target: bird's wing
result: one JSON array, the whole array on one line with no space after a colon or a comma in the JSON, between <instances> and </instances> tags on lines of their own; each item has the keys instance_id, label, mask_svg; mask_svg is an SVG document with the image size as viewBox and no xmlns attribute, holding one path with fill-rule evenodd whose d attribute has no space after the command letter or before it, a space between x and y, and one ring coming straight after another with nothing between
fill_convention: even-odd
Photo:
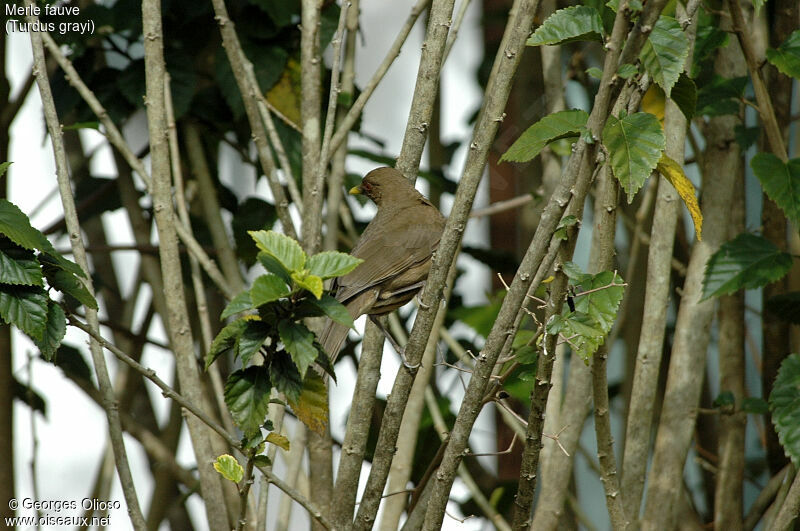
<instances>
[{"instance_id":1,"label":"bird's wing","mask_svg":"<svg viewBox=\"0 0 800 531\"><path fill-rule=\"evenodd\" d=\"M430 219L430 215L417 217L416 207L398 212L392 219L375 219L370 223L352 252L353 255L364 260L354 271L338 279L337 299L344 301L365 289L388 280L411 267L428 259L439 244L444 223L441 217Z\"/></svg>"}]
</instances>

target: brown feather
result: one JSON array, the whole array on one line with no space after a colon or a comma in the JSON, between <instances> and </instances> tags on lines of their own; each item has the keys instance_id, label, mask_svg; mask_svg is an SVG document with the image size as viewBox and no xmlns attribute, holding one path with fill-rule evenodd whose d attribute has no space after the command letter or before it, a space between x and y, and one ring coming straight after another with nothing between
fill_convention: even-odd
<instances>
[{"instance_id":1,"label":"brown feather","mask_svg":"<svg viewBox=\"0 0 800 531\"><path fill-rule=\"evenodd\" d=\"M388 313L410 301L419 290L430 270L432 255L438 246L444 227L445 219L437 209L414 188L412 184L393 168L380 168L367 173L359 188L360 192L372 199L378 207L377 213L365 230L350 254L365 260L349 274L337 279L334 285L337 300L345 305L354 319L364 314L379 315ZM320 337L320 343L334 362L346 338L348 329L329 320Z\"/></svg>"}]
</instances>

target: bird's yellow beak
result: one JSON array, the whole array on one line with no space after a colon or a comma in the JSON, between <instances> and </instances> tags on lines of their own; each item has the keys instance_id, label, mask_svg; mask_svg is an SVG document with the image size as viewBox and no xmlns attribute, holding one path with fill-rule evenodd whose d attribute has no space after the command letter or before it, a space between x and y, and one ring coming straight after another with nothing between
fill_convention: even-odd
<instances>
[{"instance_id":1,"label":"bird's yellow beak","mask_svg":"<svg viewBox=\"0 0 800 531\"><path fill-rule=\"evenodd\" d=\"M361 190L360 186L354 186L349 190L349 194L354 195L358 195L362 193Z\"/></svg>"}]
</instances>

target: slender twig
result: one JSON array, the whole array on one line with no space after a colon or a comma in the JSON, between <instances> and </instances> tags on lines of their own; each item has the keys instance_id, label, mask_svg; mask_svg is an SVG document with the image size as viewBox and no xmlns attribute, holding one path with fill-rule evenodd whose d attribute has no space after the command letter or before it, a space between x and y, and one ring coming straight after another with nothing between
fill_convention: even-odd
<instances>
[{"instance_id":1,"label":"slender twig","mask_svg":"<svg viewBox=\"0 0 800 531\"><path fill-rule=\"evenodd\" d=\"M254 480L253 469L254 471L254 459L250 455L247 460L246 466L242 481L242 484L239 489L240 501L240 511L237 523L236 531L242 531L245 529L247 522L247 513L249 492Z\"/></svg>"},{"instance_id":2,"label":"slender twig","mask_svg":"<svg viewBox=\"0 0 800 531\"><path fill-rule=\"evenodd\" d=\"M776 474L770 478L766 485L761 490L745 516L742 527L744 531L752 531L759 522L785 480L787 479L787 474L792 468L792 464L788 464Z\"/></svg>"},{"instance_id":3,"label":"slender twig","mask_svg":"<svg viewBox=\"0 0 800 531\"><path fill-rule=\"evenodd\" d=\"M446 61L455 42L464 19L471 2L471 0L462 0L457 14L450 30L447 43L445 49L443 61Z\"/></svg>"},{"instance_id":4,"label":"slender twig","mask_svg":"<svg viewBox=\"0 0 800 531\"><path fill-rule=\"evenodd\" d=\"M412 8L409 16L397 36L386 56L373 75L363 88L360 94L339 125L331 140L330 149L332 153L337 150L355 124L369 99L398 55L417 19L424 9L432 0L418 0Z\"/></svg>"},{"instance_id":5,"label":"slender twig","mask_svg":"<svg viewBox=\"0 0 800 531\"><path fill-rule=\"evenodd\" d=\"M494 215L503 212L521 207L527 204L535 199L533 195L529 194L524 194L514 198L493 203L485 207L471 211L469 218L477 218Z\"/></svg>"},{"instance_id":6,"label":"slender twig","mask_svg":"<svg viewBox=\"0 0 800 531\"><path fill-rule=\"evenodd\" d=\"M69 314L67 319L71 325L85 332L118 359L155 384L162 392L164 396L176 402L195 417L217 433L232 447L236 449L244 455L245 451L240 441L236 439L206 413L196 406L182 394L177 392L157 376L154 370L143 366L81 321ZM265 467L258 466L259 470L266 475L270 482L288 495L307 510L310 516L327 528L332 528L329 522L311 502L297 491L289 486Z\"/></svg>"},{"instance_id":7,"label":"slender twig","mask_svg":"<svg viewBox=\"0 0 800 531\"><path fill-rule=\"evenodd\" d=\"M39 90L48 131L53 147L56 166L56 175L70 241L76 262L84 272L85 278L81 280L88 291L93 296L94 290L83 242L69 175L67 155L63 140L63 133L58 117L48 76L41 33L37 31L30 31L33 56L33 71ZM100 390L103 396L103 407L106 413L110 437L124 498L127 504L132 526L138 530L146 530L146 524L140 508L123 438L118 406L104 357L99 344L93 340L90 344L90 349ZM88 326L95 331L99 329L97 309L86 307ZM32 23L37 22L37 16L28 16L28 21ZM34 5L32 0L26 0L26 4L29 8Z\"/></svg>"},{"instance_id":8,"label":"slender twig","mask_svg":"<svg viewBox=\"0 0 800 531\"><path fill-rule=\"evenodd\" d=\"M241 95L260 163L274 198L276 211L286 234L297 240L297 232L288 209L288 202L275 173L275 163L264 130L264 122L258 108L259 98L263 98L251 61L245 56L234 25L229 16L224 0L212 0L215 16L219 26L225 50Z\"/></svg>"},{"instance_id":9,"label":"slender twig","mask_svg":"<svg viewBox=\"0 0 800 531\"><path fill-rule=\"evenodd\" d=\"M785 163L788 159L787 152L780 126L778 124L771 98L762 73L752 42L752 34L748 29L743 16L739 0L728 0L729 9L733 26L746 61L758 105L757 106L764 127L771 151Z\"/></svg>"},{"instance_id":10,"label":"slender twig","mask_svg":"<svg viewBox=\"0 0 800 531\"><path fill-rule=\"evenodd\" d=\"M141 160L135 155L117 127L110 118L108 113L94 94L83 81L71 62L66 57L59 46L47 32L40 32L43 43L65 73L68 81L78 92L98 118L106 130L104 134L132 169L138 174L149 190L151 186L150 176ZM208 256L192 234L186 231L182 225L176 225L175 230L190 252L195 255L204 270L227 297L232 298L236 295L228 286L223 276L214 262Z\"/></svg>"}]
</instances>

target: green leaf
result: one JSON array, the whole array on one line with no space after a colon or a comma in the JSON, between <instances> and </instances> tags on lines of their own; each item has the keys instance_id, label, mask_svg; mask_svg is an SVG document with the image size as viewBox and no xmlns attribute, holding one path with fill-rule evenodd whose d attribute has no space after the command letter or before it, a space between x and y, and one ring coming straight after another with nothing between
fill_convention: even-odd
<instances>
[{"instance_id":1,"label":"green leaf","mask_svg":"<svg viewBox=\"0 0 800 531\"><path fill-rule=\"evenodd\" d=\"M777 49L767 48L766 55L768 61L784 74L792 78L800 79L800 30L795 30Z\"/></svg>"},{"instance_id":2,"label":"green leaf","mask_svg":"<svg viewBox=\"0 0 800 531\"><path fill-rule=\"evenodd\" d=\"M350 328L354 328L354 322L352 317L344 305L339 302L333 297L327 294L323 294L322 298L318 299L309 299L308 302L332 320L336 322L344 325Z\"/></svg>"},{"instance_id":3,"label":"green leaf","mask_svg":"<svg viewBox=\"0 0 800 531\"><path fill-rule=\"evenodd\" d=\"M782 363L769 398L769 403L772 414L772 420L781 444L796 467L800 461L800 355L793 353L786 357Z\"/></svg>"},{"instance_id":4,"label":"green leaf","mask_svg":"<svg viewBox=\"0 0 800 531\"><path fill-rule=\"evenodd\" d=\"M774 201L784 212L787 218L797 226L800 226L800 158L791 159L786 163L782 162L778 157L770 153L760 152L751 159L751 167L768 197Z\"/></svg>"},{"instance_id":5,"label":"green leaf","mask_svg":"<svg viewBox=\"0 0 800 531\"><path fill-rule=\"evenodd\" d=\"M761 127L757 126L747 127L742 124L737 124L734 129L736 140L743 152L747 150L758 141L761 133Z\"/></svg>"},{"instance_id":6,"label":"green leaf","mask_svg":"<svg viewBox=\"0 0 800 531\"><path fill-rule=\"evenodd\" d=\"M4 252L0 250L0 284L19 285L36 286L43 287L44 283L39 264L34 258L13 258Z\"/></svg>"},{"instance_id":7,"label":"green leaf","mask_svg":"<svg viewBox=\"0 0 800 531\"><path fill-rule=\"evenodd\" d=\"M50 286L70 297L72 297L82 304L88 307L96 310L98 307L96 300L91 294L83 282L74 274L59 267L55 261L44 259L46 258L53 259L48 255L40 254L39 259L42 264L42 270L47 281Z\"/></svg>"},{"instance_id":8,"label":"green leaf","mask_svg":"<svg viewBox=\"0 0 800 531\"><path fill-rule=\"evenodd\" d=\"M671 91L678 79L683 69L690 47L689 41L677 20L671 17L660 16L643 46L639 56L646 70L657 84L662 88L667 96L671 97Z\"/></svg>"},{"instance_id":9,"label":"green leaf","mask_svg":"<svg viewBox=\"0 0 800 531\"><path fill-rule=\"evenodd\" d=\"M46 329L48 312L48 298L41 289L22 287L3 286L0 292L0 317L5 323L15 326L34 340L42 340Z\"/></svg>"},{"instance_id":10,"label":"green leaf","mask_svg":"<svg viewBox=\"0 0 800 531\"><path fill-rule=\"evenodd\" d=\"M551 334L558 333L568 342L574 353L581 357L587 365L591 357L604 342L605 334L599 327L596 321L590 316L582 312L570 312L566 309L567 313L554 316L547 325L547 331Z\"/></svg>"},{"instance_id":11,"label":"green leaf","mask_svg":"<svg viewBox=\"0 0 800 531\"><path fill-rule=\"evenodd\" d=\"M3 162L1 163L0 164L0 177L2 177L6 172L10 166L14 162Z\"/></svg>"},{"instance_id":12,"label":"green leaf","mask_svg":"<svg viewBox=\"0 0 800 531\"><path fill-rule=\"evenodd\" d=\"M614 174L627 194L630 203L647 178L655 168L665 147L665 138L663 130L657 118L649 113L638 112L624 117L620 119L610 115L602 133L602 141L608 151L611 168Z\"/></svg>"},{"instance_id":13,"label":"green leaf","mask_svg":"<svg viewBox=\"0 0 800 531\"><path fill-rule=\"evenodd\" d=\"M694 82L685 72L681 72L679 77L672 89L670 97L684 115L688 121L694 117L697 106L697 88Z\"/></svg>"},{"instance_id":14,"label":"green leaf","mask_svg":"<svg viewBox=\"0 0 800 531\"><path fill-rule=\"evenodd\" d=\"M618 68L617 75L623 79L627 79L637 74L639 69L633 64L625 63Z\"/></svg>"},{"instance_id":15,"label":"green leaf","mask_svg":"<svg viewBox=\"0 0 800 531\"><path fill-rule=\"evenodd\" d=\"M31 250L36 249L42 251L54 251L50 243L41 232L31 226L29 219L17 206L5 199L0 199L0 234L7 236L12 241L23 248Z\"/></svg>"},{"instance_id":16,"label":"green leaf","mask_svg":"<svg viewBox=\"0 0 800 531\"><path fill-rule=\"evenodd\" d=\"M562 218L559 222L556 230L554 236L562 240L567 240L568 236L567 232L569 227L573 226L578 224L578 220L576 216L572 215L569 215Z\"/></svg>"},{"instance_id":17,"label":"green leaf","mask_svg":"<svg viewBox=\"0 0 800 531\"><path fill-rule=\"evenodd\" d=\"M305 377L307 369L314 361L317 358L318 350L314 343L315 336L304 324L287 321L281 321L278 325L279 336L286 349L290 354L302 377Z\"/></svg>"},{"instance_id":18,"label":"green leaf","mask_svg":"<svg viewBox=\"0 0 800 531\"><path fill-rule=\"evenodd\" d=\"M267 416L270 394L272 388L266 367L260 366L252 366L232 372L226 383L224 393L225 402L231 414L233 419L248 437L259 431Z\"/></svg>"},{"instance_id":19,"label":"green leaf","mask_svg":"<svg viewBox=\"0 0 800 531\"><path fill-rule=\"evenodd\" d=\"M735 395L730 391L723 391L716 397L712 403L713 406L722 409L733 410L735 403Z\"/></svg>"},{"instance_id":20,"label":"green leaf","mask_svg":"<svg viewBox=\"0 0 800 531\"><path fill-rule=\"evenodd\" d=\"M285 282L277 276L269 274L259 276L254 282L250 290L250 298L253 307L257 307L279 299L288 295L291 292Z\"/></svg>"},{"instance_id":21,"label":"green leaf","mask_svg":"<svg viewBox=\"0 0 800 531\"><path fill-rule=\"evenodd\" d=\"M335 251L325 251L317 254L309 258L306 265L312 275L316 275L322 279L326 279L346 275L355 269L363 260L347 254Z\"/></svg>"},{"instance_id":22,"label":"green leaf","mask_svg":"<svg viewBox=\"0 0 800 531\"><path fill-rule=\"evenodd\" d=\"M296 366L292 361L289 354L283 351L279 351L272 356L269 366L270 379L277 390L285 395L289 401L298 401L302 390L303 380Z\"/></svg>"},{"instance_id":23,"label":"green leaf","mask_svg":"<svg viewBox=\"0 0 800 531\"><path fill-rule=\"evenodd\" d=\"M585 273L574 263L568 262L563 265L563 270L570 279L570 284L576 287L577 294L573 297L575 312L566 306L560 315L556 316L547 323L547 331L551 334L559 333L586 363L604 342L606 336L613 326L624 292L624 282L618 273L606 271L594 275Z\"/></svg>"},{"instance_id":24,"label":"green leaf","mask_svg":"<svg viewBox=\"0 0 800 531\"><path fill-rule=\"evenodd\" d=\"M265 252L262 251L257 254L257 259L262 266L270 273L279 277L288 285L292 283L290 273L277 259Z\"/></svg>"},{"instance_id":25,"label":"green leaf","mask_svg":"<svg viewBox=\"0 0 800 531\"><path fill-rule=\"evenodd\" d=\"M261 455L256 455L253 459L254 466L259 467L263 467L272 466L272 462L268 456L263 454L259 454Z\"/></svg>"},{"instance_id":26,"label":"green leaf","mask_svg":"<svg viewBox=\"0 0 800 531\"><path fill-rule=\"evenodd\" d=\"M62 308L51 300L48 305L47 319L43 334L41 339L34 339L34 342L39 349L42 355L47 361L51 361L66 333L66 317Z\"/></svg>"},{"instance_id":27,"label":"green leaf","mask_svg":"<svg viewBox=\"0 0 800 531\"><path fill-rule=\"evenodd\" d=\"M741 106L740 100L743 95L748 80L747 76L732 78L725 78L718 75L715 75L710 82L705 84L698 89L697 98L697 115L707 116L711 117L729 114L738 114Z\"/></svg>"},{"instance_id":28,"label":"green leaf","mask_svg":"<svg viewBox=\"0 0 800 531\"><path fill-rule=\"evenodd\" d=\"M310 371L306 375L303 381L303 388L298 400L289 402L297 418L316 433L323 434L328 424L328 392L322 377L314 371Z\"/></svg>"},{"instance_id":29,"label":"green leaf","mask_svg":"<svg viewBox=\"0 0 800 531\"><path fill-rule=\"evenodd\" d=\"M528 128L511 146L501 157L499 161L527 162L536 157L547 144L559 139L569 137L577 137L585 128L589 114L582 110L568 110L553 113L543 118Z\"/></svg>"},{"instance_id":30,"label":"green leaf","mask_svg":"<svg viewBox=\"0 0 800 531\"><path fill-rule=\"evenodd\" d=\"M771 297L765 302L765 309L772 316L776 318L793 324L800 325L800 290L792 292L781 294Z\"/></svg>"},{"instance_id":31,"label":"green leaf","mask_svg":"<svg viewBox=\"0 0 800 531\"><path fill-rule=\"evenodd\" d=\"M527 46L551 45L579 41L602 41L604 32L600 15L595 8L586 6L574 6L558 10L548 17L526 42Z\"/></svg>"},{"instance_id":32,"label":"green leaf","mask_svg":"<svg viewBox=\"0 0 800 531\"><path fill-rule=\"evenodd\" d=\"M252 302L250 292L248 291L244 291L236 296L227 304L220 317L221 321L233 315L256 308Z\"/></svg>"},{"instance_id":33,"label":"green leaf","mask_svg":"<svg viewBox=\"0 0 800 531\"><path fill-rule=\"evenodd\" d=\"M247 366L252 356L256 354L269 336L271 331L269 326L260 320L247 320L247 324L243 332L239 338L236 347L241 360L242 366Z\"/></svg>"},{"instance_id":34,"label":"green leaf","mask_svg":"<svg viewBox=\"0 0 800 531\"><path fill-rule=\"evenodd\" d=\"M742 233L733 240L723 244L717 252L713 254L707 263L703 283L703 299L730 294L742 289L760 288L783 277L792 268L792 258L790 254L780 251L774 244L762 237L746 233Z\"/></svg>"},{"instance_id":35,"label":"green leaf","mask_svg":"<svg viewBox=\"0 0 800 531\"><path fill-rule=\"evenodd\" d=\"M600 80L602 79L603 72L600 68L596 67L591 67L587 69L586 70L586 74L591 77L595 79Z\"/></svg>"},{"instance_id":36,"label":"green leaf","mask_svg":"<svg viewBox=\"0 0 800 531\"><path fill-rule=\"evenodd\" d=\"M306 261L306 256L298 242L287 236L273 231L265 231L249 231L248 233L253 239L260 250L275 258L289 273L298 272L302 270Z\"/></svg>"},{"instance_id":37,"label":"green leaf","mask_svg":"<svg viewBox=\"0 0 800 531\"><path fill-rule=\"evenodd\" d=\"M497 318L505 293L503 290L495 296L490 296L490 302L486 304L477 306L462 306L449 309L448 312L450 317L461 321L483 337L487 337L493 325Z\"/></svg>"},{"instance_id":38,"label":"green leaf","mask_svg":"<svg viewBox=\"0 0 800 531\"><path fill-rule=\"evenodd\" d=\"M301 288L313 294L317 299L321 298L323 291L323 283L322 278L304 271L300 273L292 273L291 277L296 287Z\"/></svg>"},{"instance_id":39,"label":"green leaf","mask_svg":"<svg viewBox=\"0 0 800 531\"><path fill-rule=\"evenodd\" d=\"M238 319L225 326L217 335L213 341L206 356L205 363L205 370L221 355L230 352L236 353L239 339L243 333L247 325L247 320L243 319Z\"/></svg>"},{"instance_id":40,"label":"green leaf","mask_svg":"<svg viewBox=\"0 0 800 531\"><path fill-rule=\"evenodd\" d=\"M226 454L221 455L214 461L213 466L216 471L226 479L235 483L239 482L243 479L244 473L244 469L233 456Z\"/></svg>"},{"instance_id":41,"label":"green leaf","mask_svg":"<svg viewBox=\"0 0 800 531\"><path fill-rule=\"evenodd\" d=\"M581 289L576 294L574 299L576 311L585 313L593 318L604 333L608 333L612 328L619 306L624 294L624 281L618 273L604 271L590 277L576 286Z\"/></svg>"}]
</instances>

